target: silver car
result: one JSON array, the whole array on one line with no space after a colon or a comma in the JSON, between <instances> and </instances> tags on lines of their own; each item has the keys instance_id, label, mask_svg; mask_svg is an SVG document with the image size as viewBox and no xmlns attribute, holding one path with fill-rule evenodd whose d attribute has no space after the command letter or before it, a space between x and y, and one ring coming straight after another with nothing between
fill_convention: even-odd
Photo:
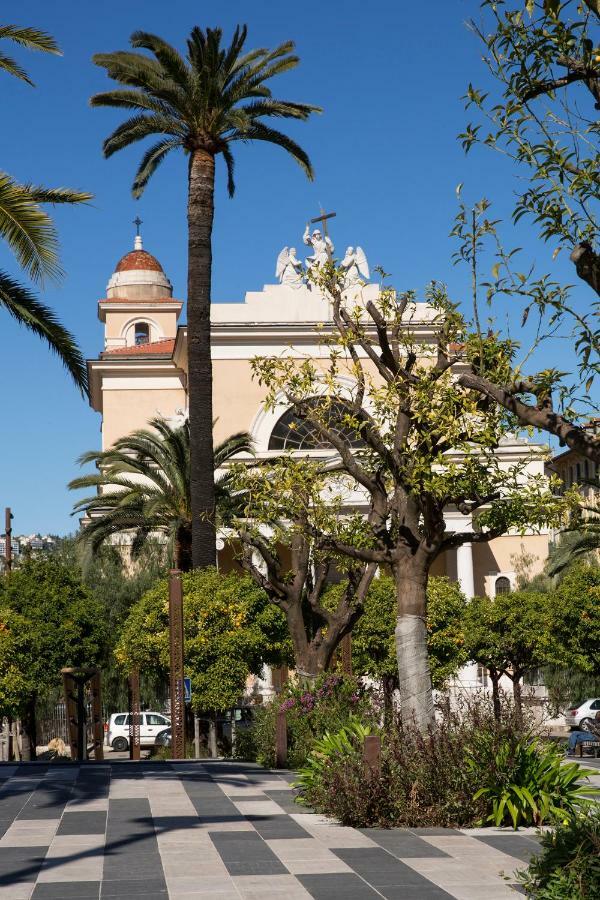
<instances>
[{"instance_id":1,"label":"silver car","mask_svg":"<svg viewBox=\"0 0 600 900\"><path fill-rule=\"evenodd\" d=\"M572 728L577 728L584 731L589 731L596 717L596 713L600 711L600 698L587 699L576 705L574 705L567 710L564 717L566 725Z\"/></svg>"}]
</instances>

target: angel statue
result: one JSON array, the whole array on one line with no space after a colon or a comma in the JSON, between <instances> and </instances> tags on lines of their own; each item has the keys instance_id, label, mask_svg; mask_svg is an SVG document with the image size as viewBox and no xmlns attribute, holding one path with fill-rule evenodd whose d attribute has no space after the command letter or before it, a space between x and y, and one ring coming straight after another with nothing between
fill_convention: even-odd
<instances>
[{"instance_id":1,"label":"angel statue","mask_svg":"<svg viewBox=\"0 0 600 900\"><path fill-rule=\"evenodd\" d=\"M369 268L365 253L359 245L355 248L349 246L346 251L345 258L340 262L340 267L344 272L344 290L352 287L369 278Z\"/></svg>"},{"instance_id":2,"label":"angel statue","mask_svg":"<svg viewBox=\"0 0 600 900\"><path fill-rule=\"evenodd\" d=\"M307 270L317 269L328 261L331 257L334 251L334 246L329 236L323 237L320 230L316 229L310 234L309 224L307 224L303 237L303 243L312 247L314 253L306 258Z\"/></svg>"},{"instance_id":3,"label":"angel statue","mask_svg":"<svg viewBox=\"0 0 600 900\"><path fill-rule=\"evenodd\" d=\"M302 286L304 273L302 262L296 256L296 248L292 248L284 247L277 258L276 269L276 275L279 279L280 283L294 288L298 288Z\"/></svg>"}]
</instances>

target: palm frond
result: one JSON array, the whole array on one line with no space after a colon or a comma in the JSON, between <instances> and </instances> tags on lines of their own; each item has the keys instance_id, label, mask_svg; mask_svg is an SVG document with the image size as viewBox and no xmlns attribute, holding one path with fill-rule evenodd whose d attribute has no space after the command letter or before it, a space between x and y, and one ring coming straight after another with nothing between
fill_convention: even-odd
<instances>
[{"instance_id":1,"label":"palm frond","mask_svg":"<svg viewBox=\"0 0 600 900\"><path fill-rule=\"evenodd\" d=\"M226 144L221 152L226 165L227 175L227 189L229 197L233 197L235 193L235 182L234 178L235 162L233 155L229 146Z\"/></svg>"},{"instance_id":2,"label":"palm frond","mask_svg":"<svg viewBox=\"0 0 600 900\"><path fill-rule=\"evenodd\" d=\"M286 135L259 122L254 122L251 128L244 132L236 132L227 140L258 141L263 141L280 147L288 152L298 163L310 180L314 180L314 171L307 153L294 141Z\"/></svg>"},{"instance_id":3,"label":"palm frond","mask_svg":"<svg viewBox=\"0 0 600 900\"><path fill-rule=\"evenodd\" d=\"M152 52L158 61L168 74L170 78L182 88L187 91L189 87L189 73L185 61L173 46L158 36L144 31L135 31L130 38L130 45L135 48L143 48Z\"/></svg>"},{"instance_id":4,"label":"palm frond","mask_svg":"<svg viewBox=\"0 0 600 900\"><path fill-rule=\"evenodd\" d=\"M44 186L28 184L23 186L28 192L33 200L38 203L55 205L62 204L74 204L85 203L93 199L93 194L85 192L76 191L72 189L63 187L55 188L48 188Z\"/></svg>"},{"instance_id":5,"label":"palm frond","mask_svg":"<svg viewBox=\"0 0 600 900\"><path fill-rule=\"evenodd\" d=\"M38 29L13 25L0 26L0 40L9 40L18 45L30 50L62 55L60 50L54 38L49 34ZM0 69L32 86L33 82L25 70L14 59L0 51Z\"/></svg>"},{"instance_id":6,"label":"palm frond","mask_svg":"<svg viewBox=\"0 0 600 900\"><path fill-rule=\"evenodd\" d=\"M178 135L179 123L169 117L157 114L134 116L116 128L103 144L104 157L109 157L119 150L123 149L131 144L156 134L168 134L174 136Z\"/></svg>"},{"instance_id":7,"label":"palm frond","mask_svg":"<svg viewBox=\"0 0 600 900\"><path fill-rule=\"evenodd\" d=\"M154 145L146 151L139 166L135 176L132 188L132 193L135 198L139 198L142 194L149 181L152 176L171 150L182 146L182 142L181 138L168 138Z\"/></svg>"},{"instance_id":8,"label":"palm frond","mask_svg":"<svg viewBox=\"0 0 600 900\"><path fill-rule=\"evenodd\" d=\"M24 287L5 273L0 271L0 304L21 324L45 340L50 348L60 359L82 393L86 395L88 390L87 369L86 362L73 337L59 322L54 312L38 300Z\"/></svg>"},{"instance_id":9,"label":"palm frond","mask_svg":"<svg viewBox=\"0 0 600 900\"><path fill-rule=\"evenodd\" d=\"M0 237L4 238L20 264L35 281L46 275L56 278L60 273L57 251L58 247L57 235L53 222L34 197L28 187L17 182L8 174L0 171Z\"/></svg>"}]
</instances>

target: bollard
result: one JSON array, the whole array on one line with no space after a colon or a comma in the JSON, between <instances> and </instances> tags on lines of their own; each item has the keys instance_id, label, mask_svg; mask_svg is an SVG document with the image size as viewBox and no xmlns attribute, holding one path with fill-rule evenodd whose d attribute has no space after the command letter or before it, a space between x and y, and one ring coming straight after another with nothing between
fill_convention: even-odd
<instances>
[{"instance_id":1,"label":"bollard","mask_svg":"<svg viewBox=\"0 0 600 900\"><path fill-rule=\"evenodd\" d=\"M287 732L286 711L280 708L277 715L276 730L276 768L285 768L287 763Z\"/></svg>"},{"instance_id":2,"label":"bollard","mask_svg":"<svg viewBox=\"0 0 600 900\"><path fill-rule=\"evenodd\" d=\"M368 778L372 778L379 777L381 769L381 739L379 735L369 735L364 738L363 751L363 758L365 766L365 773Z\"/></svg>"}]
</instances>

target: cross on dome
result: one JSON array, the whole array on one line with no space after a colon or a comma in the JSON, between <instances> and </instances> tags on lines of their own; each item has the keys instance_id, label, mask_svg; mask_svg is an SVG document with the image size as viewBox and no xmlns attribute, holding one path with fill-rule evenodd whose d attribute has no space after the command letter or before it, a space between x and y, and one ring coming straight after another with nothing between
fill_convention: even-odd
<instances>
[{"instance_id":1,"label":"cross on dome","mask_svg":"<svg viewBox=\"0 0 600 900\"><path fill-rule=\"evenodd\" d=\"M132 223L136 226L136 235L134 241L134 250L142 250L143 248L142 238L140 232L140 227L143 222L138 214Z\"/></svg>"}]
</instances>

